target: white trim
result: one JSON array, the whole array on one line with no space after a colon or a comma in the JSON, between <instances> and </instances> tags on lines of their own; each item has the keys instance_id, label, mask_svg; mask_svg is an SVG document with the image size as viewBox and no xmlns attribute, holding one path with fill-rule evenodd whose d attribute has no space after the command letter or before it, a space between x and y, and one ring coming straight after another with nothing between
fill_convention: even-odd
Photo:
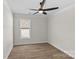
<instances>
[{"instance_id":1,"label":"white trim","mask_svg":"<svg viewBox=\"0 0 79 59\"><path fill-rule=\"evenodd\" d=\"M48 42L49 44L55 47L61 51L65 53L70 56L70 57L75 58L74 54L75 53L71 54L67 51L66 51L59 47L54 44Z\"/></svg>"},{"instance_id":2,"label":"white trim","mask_svg":"<svg viewBox=\"0 0 79 59\"><path fill-rule=\"evenodd\" d=\"M4 56L4 59L7 59L11 52L13 48L13 47L12 45L9 49L7 54L5 58Z\"/></svg>"},{"instance_id":3,"label":"white trim","mask_svg":"<svg viewBox=\"0 0 79 59\"><path fill-rule=\"evenodd\" d=\"M13 45L22 45L29 44L33 44L44 43L48 43L48 41L43 41L41 42L34 42L22 43L16 43Z\"/></svg>"}]
</instances>

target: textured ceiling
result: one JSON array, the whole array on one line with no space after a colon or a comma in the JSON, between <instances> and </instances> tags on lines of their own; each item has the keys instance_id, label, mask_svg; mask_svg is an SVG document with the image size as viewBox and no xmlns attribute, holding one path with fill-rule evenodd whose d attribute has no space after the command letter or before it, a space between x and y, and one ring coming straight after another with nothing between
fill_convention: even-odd
<instances>
[{"instance_id":1,"label":"textured ceiling","mask_svg":"<svg viewBox=\"0 0 79 59\"><path fill-rule=\"evenodd\" d=\"M7 0L9 5L11 9L14 13L19 13L26 14L31 13L33 12L28 9L37 8L38 9L40 5L39 4L40 1L43 1L41 0ZM57 7L58 5L59 9L60 11L61 9L66 7L69 6L69 5L74 3L74 0L46 0L46 2L44 8L46 8ZM54 11L51 12L56 12L58 10ZM50 15L51 11L48 12Z\"/></svg>"}]
</instances>

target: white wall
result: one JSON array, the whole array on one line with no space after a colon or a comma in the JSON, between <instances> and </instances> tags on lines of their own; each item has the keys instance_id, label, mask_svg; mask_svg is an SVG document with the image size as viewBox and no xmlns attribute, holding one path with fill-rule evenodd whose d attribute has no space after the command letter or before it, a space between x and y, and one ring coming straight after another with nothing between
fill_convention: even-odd
<instances>
[{"instance_id":1,"label":"white wall","mask_svg":"<svg viewBox=\"0 0 79 59\"><path fill-rule=\"evenodd\" d=\"M74 52L75 48L74 50L75 46L74 48L75 43L74 45L75 40L74 35L75 37L74 33L75 35L74 31L75 27L74 28L75 24L74 25L75 21L75 17L74 10L74 5L71 5L63 9L55 14L51 14L49 17L48 24L48 40L50 44L65 52L66 53L71 56L74 57Z\"/></svg>"},{"instance_id":2,"label":"white wall","mask_svg":"<svg viewBox=\"0 0 79 59\"><path fill-rule=\"evenodd\" d=\"M39 16L35 15L36 16L30 15L26 15L18 14L14 14L14 43L15 45L24 44L29 44L38 43L42 43L47 42L48 36L47 37L48 33L47 31L49 30L47 30L48 26L47 21L47 17L45 16L41 16L37 15ZM22 17L26 17L24 18L32 20L31 21L32 28L31 31L31 38L30 39L24 38L26 39L21 39L20 32L20 31L19 27L20 29L19 25L20 21L19 23L20 19L22 19Z\"/></svg>"},{"instance_id":3,"label":"white wall","mask_svg":"<svg viewBox=\"0 0 79 59\"><path fill-rule=\"evenodd\" d=\"M11 50L13 47L13 19L12 14L6 1L4 1L3 8L3 12L4 10L3 15L3 32L4 30L3 35L3 55L4 53L3 58L6 59L7 59L8 55L10 54Z\"/></svg>"}]
</instances>

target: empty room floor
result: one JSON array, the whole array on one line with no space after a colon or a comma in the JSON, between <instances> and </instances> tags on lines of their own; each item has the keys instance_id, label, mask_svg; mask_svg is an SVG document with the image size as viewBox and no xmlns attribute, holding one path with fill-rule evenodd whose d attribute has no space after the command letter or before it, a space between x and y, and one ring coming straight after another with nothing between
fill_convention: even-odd
<instances>
[{"instance_id":1,"label":"empty room floor","mask_svg":"<svg viewBox=\"0 0 79 59\"><path fill-rule=\"evenodd\" d=\"M47 43L41 43L39 44L30 44L17 46L14 47L9 56L8 59L74 59L70 57L66 54L62 52L56 48Z\"/></svg>"}]
</instances>

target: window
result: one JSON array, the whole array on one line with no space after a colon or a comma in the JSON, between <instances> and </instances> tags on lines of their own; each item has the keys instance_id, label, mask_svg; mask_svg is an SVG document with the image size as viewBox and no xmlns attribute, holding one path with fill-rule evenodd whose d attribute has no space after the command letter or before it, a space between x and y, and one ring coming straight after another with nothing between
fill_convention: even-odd
<instances>
[{"instance_id":1,"label":"window","mask_svg":"<svg viewBox=\"0 0 79 59\"><path fill-rule=\"evenodd\" d=\"M28 38L29 40L30 36L31 24L31 20L25 18L21 18L23 19L20 19L20 25L21 37L23 39Z\"/></svg>"}]
</instances>

